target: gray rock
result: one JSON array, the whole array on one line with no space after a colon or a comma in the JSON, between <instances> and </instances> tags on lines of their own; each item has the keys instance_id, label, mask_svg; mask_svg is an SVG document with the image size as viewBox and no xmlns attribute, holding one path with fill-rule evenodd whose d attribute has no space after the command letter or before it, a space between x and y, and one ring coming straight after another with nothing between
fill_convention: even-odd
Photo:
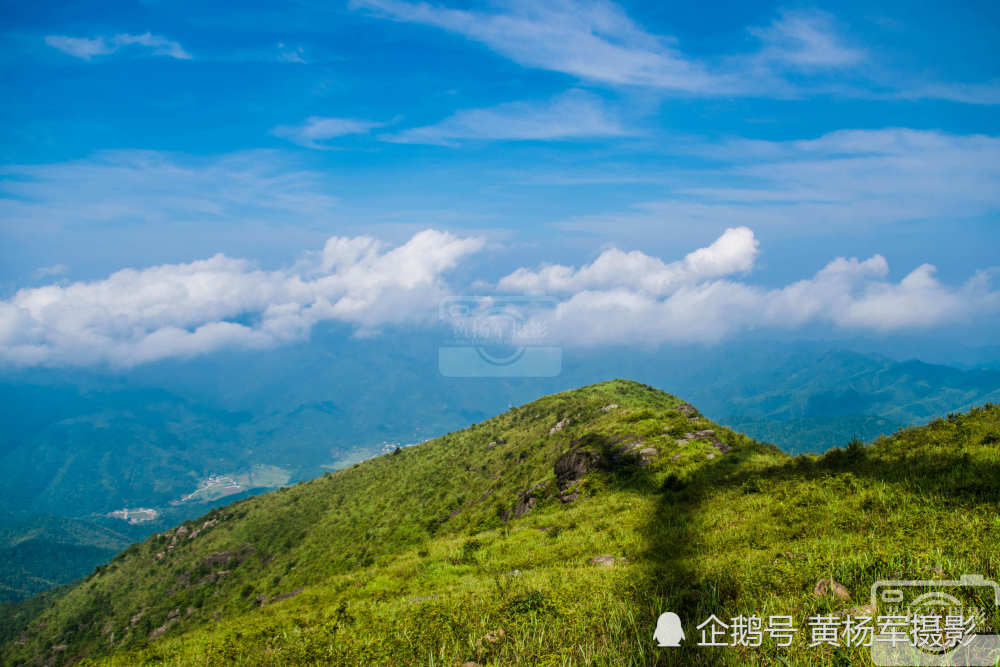
<instances>
[{"instance_id":1,"label":"gray rock","mask_svg":"<svg viewBox=\"0 0 1000 667\"><path fill-rule=\"evenodd\" d=\"M675 409L679 412L690 419L698 416L699 414L695 407L687 403L682 403Z\"/></svg>"},{"instance_id":2,"label":"gray rock","mask_svg":"<svg viewBox=\"0 0 1000 667\"><path fill-rule=\"evenodd\" d=\"M514 518L520 518L532 509L537 505L536 497L530 496L521 500L514 511Z\"/></svg>"},{"instance_id":3,"label":"gray rock","mask_svg":"<svg viewBox=\"0 0 1000 667\"><path fill-rule=\"evenodd\" d=\"M552 435L560 431L571 423L569 418L566 418L556 423L549 431L549 435Z\"/></svg>"},{"instance_id":4,"label":"gray rock","mask_svg":"<svg viewBox=\"0 0 1000 667\"><path fill-rule=\"evenodd\" d=\"M619 557L617 558L611 555L599 555L590 559L591 564L607 567L612 567L627 560L625 557Z\"/></svg>"},{"instance_id":5,"label":"gray rock","mask_svg":"<svg viewBox=\"0 0 1000 667\"><path fill-rule=\"evenodd\" d=\"M716 448L722 454L726 454L732 450L732 447L726 444L719 441L712 442L712 446Z\"/></svg>"},{"instance_id":6,"label":"gray rock","mask_svg":"<svg viewBox=\"0 0 1000 667\"><path fill-rule=\"evenodd\" d=\"M594 452L575 450L570 450L558 458L554 464L554 468L557 484L561 490L565 490L574 482L582 478L590 471L598 467L600 460L600 455Z\"/></svg>"},{"instance_id":7,"label":"gray rock","mask_svg":"<svg viewBox=\"0 0 1000 667\"><path fill-rule=\"evenodd\" d=\"M824 597L831 595L845 601L850 601L851 597L849 593L845 587L831 578L822 578L817 581L813 593L816 597Z\"/></svg>"}]
</instances>

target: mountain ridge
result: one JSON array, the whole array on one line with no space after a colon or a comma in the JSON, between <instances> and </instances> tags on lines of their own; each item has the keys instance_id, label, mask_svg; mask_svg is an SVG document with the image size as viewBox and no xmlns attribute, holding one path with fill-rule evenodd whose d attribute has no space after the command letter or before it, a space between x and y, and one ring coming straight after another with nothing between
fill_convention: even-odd
<instances>
[{"instance_id":1,"label":"mountain ridge","mask_svg":"<svg viewBox=\"0 0 1000 667\"><path fill-rule=\"evenodd\" d=\"M282 664L329 662L348 664L425 663L428 657L493 664L602 661L624 654L627 664L651 664L665 659L647 640L662 609L681 610L687 619L721 605L760 605L815 613L836 603L810 595L815 580L831 575L859 598L869 577L932 564L946 574L958 567L996 577L1000 565L993 554L966 553L930 533L924 549L905 548L893 537L880 557L864 540L901 523L920 534L913 521L934 516L948 530L994 536L1000 411L991 405L862 447L858 442L823 456L792 456L710 422L682 400L639 383L615 380L543 398L471 427L303 483L229 505L133 546L58 597L0 649L0 657L17 665L39 659L57 664L81 658L103 664L111 651L131 662L166 659L179 663ZM726 664L724 654L688 650L688 664ZM919 509L916 515L894 509L886 486ZM824 516L816 510L825 503L859 514ZM776 559L787 580L776 579L761 568ZM968 520L960 525L942 508L961 506ZM404 621L414 614L425 620L416 628ZM761 660L778 654L769 646Z\"/></svg>"}]
</instances>

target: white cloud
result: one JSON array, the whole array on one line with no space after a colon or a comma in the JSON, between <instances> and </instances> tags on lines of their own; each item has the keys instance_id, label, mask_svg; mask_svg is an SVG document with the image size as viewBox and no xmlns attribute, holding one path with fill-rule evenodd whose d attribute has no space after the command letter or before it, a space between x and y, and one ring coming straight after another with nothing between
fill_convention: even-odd
<instances>
[{"instance_id":1,"label":"white cloud","mask_svg":"<svg viewBox=\"0 0 1000 667\"><path fill-rule=\"evenodd\" d=\"M845 95L853 97L932 98L979 104L1000 104L1000 87L996 84L954 84L926 81L907 81L896 73L886 73L879 81L872 77L874 69L862 67L877 59L868 49L851 44L830 14L816 10L784 11L767 26L747 28L760 42L758 50L698 57L685 53L673 37L653 34L634 22L621 7L607 0L558 0L547 2L513 0L497 3L492 11L454 9L439 5L401 0L351 0L350 7L390 20L431 26L465 36L524 66L564 73L585 81L616 86L634 86L691 95L786 97L812 93ZM839 76L835 82L823 76L831 72Z\"/></svg>"},{"instance_id":2,"label":"white cloud","mask_svg":"<svg viewBox=\"0 0 1000 667\"><path fill-rule=\"evenodd\" d=\"M265 272L246 260L219 255L195 262L121 270L102 280L21 289L0 305L0 361L17 365L133 365L174 357L187 357L224 348L262 348L304 340L317 322L334 321L352 324L359 335L368 335L389 324L429 328L437 323L438 304L458 291L444 277L484 246L484 241L427 229L395 248L370 237L334 237L289 268ZM551 307L533 314L521 329L550 343L578 346L716 341L756 329L797 330L804 327L888 333L995 320L1000 312L1000 293L993 284L1000 269L979 271L963 284L950 287L936 278L934 266L923 264L898 281L891 280L887 261L879 254L865 260L836 258L811 277L772 289L754 285L745 278L757 254L757 241L749 228L730 229L711 244L671 263L639 252L607 251L586 267L521 268L500 281L500 290L550 294Z\"/></svg>"},{"instance_id":3,"label":"white cloud","mask_svg":"<svg viewBox=\"0 0 1000 667\"><path fill-rule=\"evenodd\" d=\"M921 83L909 88L897 91L889 96L904 99L939 99L968 104L991 105L1000 104L1000 79L987 83Z\"/></svg>"},{"instance_id":4,"label":"white cloud","mask_svg":"<svg viewBox=\"0 0 1000 667\"><path fill-rule=\"evenodd\" d=\"M352 0L351 6L399 21L426 24L458 33L479 42L522 65L567 73L582 79L614 84L652 86L687 91L703 91L719 87L721 82L700 65L686 58L667 40L648 33L638 26L616 5L603 1L511 2L498 12L460 10L395 0Z\"/></svg>"},{"instance_id":5,"label":"white cloud","mask_svg":"<svg viewBox=\"0 0 1000 667\"><path fill-rule=\"evenodd\" d=\"M55 265L40 267L32 272L32 277L36 279L43 279L63 275L69 271L68 267L63 264L57 264Z\"/></svg>"},{"instance_id":6,"label":"white cloud","mask_svg":"<svg viewBox=\"0 0 1000 667\"><path fill-rule=\"evenodd\" d=\"M45 37L46 44L72 56L90 61L93 56L113 53L116 49L109 46L103 37L91 38L77 38L65 36L51 35Z\"/></svg>"},{"instance_id":7,"label":"white cloud","mask_svg":"<svg viewBox=\"0 0 1000 667\"><path fill-rule=\"evenodd\" d=\"M307 64L308 62L305 58L305 52L304 48L300 46L294 47L287 46L280 41L277 45L278 50L278 54L277 58L279 62L293 63L298 64Z\"/></svg>"},{"instance_id":8,"label":"white cloud","mask_svg":"<svg viewBox=\"0 0 1000 667\"><path fill-rule=\"evenodd\" d=\"M294 143L308 148L325 149L330 147L320 142L338 137L353 134L363 134L376 127L380 127L382 123L349 118L311 116L302 125L294 126L278 126L272 130L272 134L279 137L286 138Z\"/></svg>"},{"instance_id":9,"label":"white cloud","mask_svg":"<svg viewBox=\"0 0 1000 667\"><path fill-rule=\"evenodd\" d=\"M244 229L253 224L275 224L292 216L299 221L328 217L335 209L336 199L327 193L329 188L324 175L303 169L286 155L272 151L247 151L209 158L201 158L154 151L103 151L85 159L56 163L0 166L0 190L0 228L18 234L33 230L52 234L89 225L141 223L145 227L175 223L198 225L204 233L206 223L229 223L238 219Z\"/></svg>"},{"instance_id":10,"label":"white cloud","mask_svg":"<svg viewBox=\"0 0 1000 667\"><path fill-rule=\"evenodd\" d=\"M101 36L93 38L83 38L55 35L50 35L45 37L46 44L75 57L90 61L95 56L112 54L126 47L136 45L146 48L154 55L161 55L184 60L193 58L178 42L147 32L142 34L119 33L109 38Z\"/></svg>"},{"instance_id":11,"label":"white cloud","mask_svg":"<svg viewBox=\"0 0 1000 667\"><path fill-rule=\"evenodd\" d=\"M750 230L730 230L711 246L695 251L679 262L667 263L639 252L606 251L595 263L577 270L562 266L554 275L542 269L533 273L522 268L501 281L501 286L554 284L556 289L568 293L551 312L536 315L525 329L549 331L550 341L569 345L646 344L653 345L682 342L713 342L754 329L792 330L811 325L832 326L845 331L899 332L995 317L1000 311L1000 292L991 286L994 271L980 271L960 287L949 287L936 280L932 265L919 266L897 283L887 279L889 265L880 254L864 260L837 258L812 277L774 290L720 277L747 269L757 249L742 238ZM652 268L654 280L646 280L640 269ZM670 276L666 282L655 278L659 276Z\"/></svg>"},{"instance_id":12,"label":"white cloud","mask_svg":"<svg viewBox=\"0 0 1000 667\"><path fill-rule=\"evenodd\" d=\"M195 262L119 271L102 280L19 290L10 300L0 302L0 359L17 365L106 363L127 366L172 357L187 357L226 347L261 348L304 339L317 322L334 320L354 324L362 331L370 331L385 324L424 322L448 293L442 277L464 257L479 250L484 242L427 229L413 236L407 243L392 249L372 238L331 238L322 251L306 257L292 268L275 271L256 270L248 261L219 255Z\"/></svg>"},{"instance_id":13,"label":"white cloud","mask_svg":"<svg viewBox=\"0 0 1000 667\"><path fill-rule=\"evenodd\" d=\"M615 137L629 134L614 114L608 110L599 97L581 91L573 90L542 103L514 102L483 109L462 110L434 125L411 129L392 135L383 135L380 139L399 143L452 144L465 140L568 140L598 137Z\"/></svg>"},{"instance_id":14,"label":"white cloud","mask_svg":"<svg viewBox=\"0 0 1000 667\"><path fill-rule=\"evenodd\" d=\"M1000 137L980 135L959 135L901 128L873 130L841 130L808 140L779 141L739 140L720 142L676 141L673 149L705 159L700 166L666 174L660 179L670 190L663 198L634 205L633 210L611 218L597 215L559 223L565 229L594 231L612 229L621 234L629 228L642 232L651 223L667 222L676 227L725 223L755 228L767 226L808 227L815 229L939 219L947 223L1000 213Z\"/></svg>"},{"instance_id":15,"label":"white cloud","mask_svg":"<svg viewBox=\"0 0 1000 667\"><path fill-rule=\"evenodd\" d=\"M760 60L785 64L800 68L844 67L859 64L867 59L865 51L845 44L834 24L833 18L829 14L815 10L784 11L767 27L749 29L752 34L761 40L762 48L757 56Z\"/></svg>"},{"instance_id":16,"label":"white cloud","mask_svg":"<svg viewBox=\"0 0 1000 667\"><path fill-rule=\"evenodd\" d=\"M758 251L758 243L750 229L742 227L729 229L711 245L688 254L683 260L667 263L638 251L626 252L616 249L605 250L593 263L577 269L560 265L547 265L536 271L522 268L499 280L498 289L533 294L575 292L585 290L623 288L636 289L648 294L661 295L675 291L679 286L750 270Z\"/></svg>"},{"instance_id":17,"label":"white cloud","mask_svg":"<svg viewBox=\"0 0 1000 667\"><path fill-rule=\"evenodd\" d=\"M190 59L193 57L183 49L179 43L148 32L140 35L119 34L114 37L113 43L121 47L132 45L139 45L150 49L154 55L163 55L178 59Z\"/></svg>"}]
</instances>

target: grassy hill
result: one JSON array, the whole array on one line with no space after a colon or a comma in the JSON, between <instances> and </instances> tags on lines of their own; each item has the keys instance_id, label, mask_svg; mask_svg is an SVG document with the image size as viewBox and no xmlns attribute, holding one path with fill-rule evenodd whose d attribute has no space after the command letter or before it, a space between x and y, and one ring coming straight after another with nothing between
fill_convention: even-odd
<instances>
[{"instance_id":1,"label":"grassy hill","mask_svg":"<svg viewBox=\"0 0 1000 667\"><path fill-rule=\"evenodd\" d=\"M698 648L695 626L713 613L719 616L789 614L799 620L867 604L870 585L880 579L952 579L969 572L1000 580L1000 408L989 406L880 439L868 448L857 443L821 456L791 456L712 423L680 400L644 385L618 380L546 397L469 428L286 489L239 501L130 547L76 585L6 611L0 663L115 664L566 664L869 664L866 649L811 647L803 635L787 650L766 639L760 649ZM689 640L679 649L658 649L651 637L660 612L678 612ZM814 592L823 577L840 582L851 599ZM986 622L1000 628L995 612Z\"/></svg>"},{"instance_id":2,"label":"grassy hill","mask_svg":"<svg viewBox=\"0 0 1000 667\"><path fill-rule=\"evenodd\" d=\"M820 453L855 438L867 441L942 415L1000 399L1000 371L964 370L830 349L824 344L797 342L742 342L713 347L669 347L653 352L622 347L606 351L565 349L565 371L557 378L446 378L433 369L442 335L393 332L361 340L336 327L316 332L306 344L144 366L123 374L105 369L3 369L0 373L0 547L0 600L18 600L85 575L127 544L207 512L213 506L292 481L306 480L378 454L393 443L413 443L487 419L505 407L623 373L651 385L671 387L713 420L792 453ZM105 517L116 510L155 508L158 520L127 527ZM211 484L211 479L238 480L241 496L229 484ZM127 539L108 544L108 530Z\"/></svg>"}]
</instances>

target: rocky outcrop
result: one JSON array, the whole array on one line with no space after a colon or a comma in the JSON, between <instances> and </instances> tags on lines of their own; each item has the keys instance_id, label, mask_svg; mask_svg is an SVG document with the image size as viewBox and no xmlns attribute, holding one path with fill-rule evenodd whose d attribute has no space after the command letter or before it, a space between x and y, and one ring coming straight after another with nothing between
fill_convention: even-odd
<instances>
[{"instance_id":1,"label":"rocky outcrop","mask_svg":"<svg viewBox=\"0 0 1000 667\"><path fill-rule=\"evenodd\" d=\"M611 555L599 555L590 559L590 564L606 567L612 567L618 564L624 563L627 559L624 557L615 557Z\"/></svg>"},{"instance_id":2,"label":"rocky outcrop","mask_svg":"<svg viewBox=\"0 0 1000 667\"><path fill-rule=\"evenodd\" d=\"M687 403L682 403L675 408L679 412L686 417L690 419L696 418L700 416L698 410L693 406Z\"/></svg>"},{"instance_id":3,"label":"rocky outcrop","mask_svg":"<svg viewBox=\"0 0 1000 667\"><path fill-rule=\"evenodd\" d=\"M225 564L237 565L241 563L254 553L255 549L248 544L244 544L238 549L228 550L211 554L201 559L200 565L204 567L214 567L218 565Z\"/></svg>"},{"instance_id":4,"label":"rocky outcrop","mask_svg":"<svg viewBox=\"0 0 1000 667\"><path fill-rule=\"evenodd\" d=\"M549 482L545 481L536 484L531 487L522 494L519 502L513 511L513 517L518 518L522 517L537 505L539 498L543 497ZM504 516L505 521L509 520L510 516L510 509Z\"/></svg>"},{"instance_id":5,"label":"rocky outcrop","mask_svg":"<svg viewBox=\"0 0 1000 667\"><path fill-rule=\"evenodd\" d=\"M304 588L300 587L286 593L279 594L274 597L271 601L272 603L291 598L296 596L303 592Z\"/></svg>"},{"instance_id":6,"label":"rocky outcrop","mask_svg":"<svg viewBox=\"0 0 1000 667\"><path fill-rule=\"evenodd\" d=\"M675 440L677 445L685 445L696 440L709 440L711 445L717 449L721 454L725 454L731 451L732 447L718 440L714 430L708 429L685 433L682 437ZM715 458L715 454L709 454L707 458Z\"/></svg>"},{"instance_id":7,"label":"rocky outcrop","mask_svg":"<svg viewBox=\"0 0 1000 667\"><path fill-rule=\"evenodd\" d=\"M569 418L565 418L557 422L549 431L549 435L552 435L560 431L571 423Z\"/></svg>"},{"instance_id":8,"label":"rocky outcrop","mask_svg":"<svg viewBox=\"0 0 1000 667\"><path fill-rule=\"evenodd\" d=\"M826 597L831 595L845 601L850 601L851 597L847 589L841 584L830 578L820 578L817 582L812 593L817 597Z\"/></svg>"},{"instance_id":9,"label":"rocky outcrop","mask_svg":"<svg viewBox=\"0 0 1000 667\"><path fill-rule=\"evenodd\" d=\"M533 496L525 496L521 500L515 508L514 513L514 518L520 518L523 516L537 505L537 499Z\"/></svg>"},{"instance_id":10,"label":"rocky outcrop","mask_svg":"<svg viewBox=\"0 0 1000 667\"><path fill-rule=\"evenodd\" d=\"M554 464L554 470L557 484L561 490L565 490L573 483L581 479L589 472L599 467L602 460L601 455L597 452L576 449L572 449L559 457Z\"/></svg>"}]
</instances>

